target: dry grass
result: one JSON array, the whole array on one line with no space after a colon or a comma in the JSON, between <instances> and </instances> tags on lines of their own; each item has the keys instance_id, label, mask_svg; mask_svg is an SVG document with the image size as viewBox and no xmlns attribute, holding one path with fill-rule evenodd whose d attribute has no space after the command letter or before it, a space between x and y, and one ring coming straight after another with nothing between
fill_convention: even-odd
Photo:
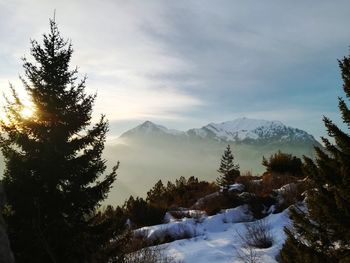
<instances>
[{"instance_id":1,"label":"dry grass","mask_svg":"<svg viewBox=\"0 0 350 263\"><path fill-rule=\"evenodd\" d=\"M177 261L176 261L171 257L166 255L162 249L158 247L147 247L140 250L134 252L127 255L125 259L125 263L181 263Z\"/></svg>"},{"instance_id":2,"label":"dry grass","mask_svg":"<svg viewBox=\"0 0 350 263\"><path fill-rule=\"evenodd\" d=\"M246 232L244 236L243 235L243 240L246 245L250 247L261 248L259 249L267 248L271 247L273 243L273 236L270 230L270 227L264 219L261 219L249 224L245 224L246 230Z\"/></svg>"}]
</instances>

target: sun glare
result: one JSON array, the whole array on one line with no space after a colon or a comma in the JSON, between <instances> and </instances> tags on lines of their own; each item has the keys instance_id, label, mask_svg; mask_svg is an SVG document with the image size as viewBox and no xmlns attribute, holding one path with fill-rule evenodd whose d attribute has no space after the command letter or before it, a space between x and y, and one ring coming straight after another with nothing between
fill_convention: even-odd
<instances>
[{"instance_id":1,"label":"sun glare","mask_svg":"<svg viewBox=\"0 0 350 263\"><path fill-rule=\"evenodd\" d=\"M35 114L35 109L32 105L28 104L24 104L22 109L19 113L22 118L24 119L28 119L34 116ZM5 111L4 110L0 110L0 120L5 122L6 123L11 122L8 118ZM0 109L1 108L4 106L0 105Z\"/></svg>"},{"instance_id":2,"label":"sun glare","mask_svg":"<svg viewBox=\"0 0 350 263\"><path fill-rule=\"evenodd\" d=\"M27 119L33 117L35 114L36 109L34 104L26 92L21 86L19 82L17 81L12 81L16 84L12 86L16 86L20 87L16 89L16 93L18 96L22 105L18 112L22 118ZM9 100L10 104L14 103L14 99L11 93L10 89L4 91L4 95L1 99L1 95L0 98L0 120L5 122L7 123L12 121L8 119L8 117L6 113L6 108L8 105L7 99ZM0 87L2 83L0 78Z\"/></svg>"},{"instance_id":3,"label":"sun glare","mask_svg":"<svg viewBox=\"0 0 350 263\"><path fill-rule=\"evenodd\" d=\"M23 118L29 118L33 116L35 111L34 112L34 108L30 106L26 106L22 109L21 113L20 113Z\"/></svg>"}]
</instances>

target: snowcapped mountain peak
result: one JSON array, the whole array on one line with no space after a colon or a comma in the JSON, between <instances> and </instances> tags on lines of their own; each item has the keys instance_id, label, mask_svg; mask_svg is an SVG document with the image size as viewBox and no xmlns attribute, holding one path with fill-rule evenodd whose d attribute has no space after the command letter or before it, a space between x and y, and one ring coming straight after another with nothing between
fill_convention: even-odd
<instances>
[{"instance_id":1,"label":"snowcapped mountain peak","mask_svg":"<svg viewBox=\"0 0 350 263\"><path fill-rule=\"evenodd\" d=\"M161 125L159 125L147 120L141 124L130 130L122 134L121 137L129 136L130 135L157 135L161 134L176 135L180 135L185 133L174 129L169 129Z\"/></svg>"},{"instance_id":2,"label":"snowcapped mountain peak","mask_svg":"<svg viewBox=\"0 0 350 263\"><path fill-rule=\"evenodd\" d=\"M208 127L208 126L223 130L230 132L245 131L251 131L256 129L260 127L271 127L284 126L283 122L277 121L271 121L255 119L251 119L245 117L241 118L240 118L230 121L223 122L218 124L212 123L204 127Z\"/></svg>"},{"instance_id":3,"label":"snowcapped mountain peak","mask_svg":"<svg viewBox=\"0 0 350 263\"><path fill-rule=\"evenodd\" d=\"M211 138L222 141L230 141L239 142L243 141L247 142L268 141L315 141L312 135L309 134L304 131L286 126L281 121L273 121L254 119L244 117L220 123L211 123L199 129L193 129L188 132L189 134L203 138Z\"/></svg>"},{"instance_id":4,"label":"snowcapped mountain peak","mask_svg":"<svg viewBox=\"0 0 350 263\"><path fill-rule=\"evenodd\" d=\"M156 129L163 128L161 127L166 128L160 125L158 125L148 120L146 120L146 121L136 127L136 128L141 129L151 130Z\"/></svg>"}]
</instances>

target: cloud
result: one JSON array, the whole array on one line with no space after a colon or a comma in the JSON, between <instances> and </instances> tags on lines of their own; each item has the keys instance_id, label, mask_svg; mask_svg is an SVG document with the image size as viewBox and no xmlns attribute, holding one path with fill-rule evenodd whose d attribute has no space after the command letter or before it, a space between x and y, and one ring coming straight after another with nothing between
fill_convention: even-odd
<instances>
[{"instance_id":1,"label":"cloud","mask_svg":"<svg viewBox=\"0 0 350 263\"><path fill-rule=\"evenodd\" d=\"M348 1L331 2L327 1L310 2L296 1L289 3L272 0L268 1L172 1L114 1L82 0L72 1L64 0L59 2L39 0L28 1L20 0L8 1L0 0L0 32L3 40L0 44L0 55L1 79L13 81L22 70L19 58L29 52L29 38L40 39L43 32L48 32L48 19L56 8L56 17L63 35L72 39L75 50L72 65L78 65L81 73L88 75L87 87L89 92L97 92L96 113L104 112L111 121L151 119L163 120L171 125L175 123L181 128L193 127L191 123L205 123L235 116L249 116L269 119L274 117L320 134L323 126L315 122L314 128L310 127L308 120L328 112L336 112L336 101L329 99L340 94L340 82L336 59L346 55L350 37L348 12L350 5Z\"/></svg>"},{"instance_id":2,"label":"cloud","mask_svg":"<svg viewBox=\"0 0 350 263\"><path fill-rule=\"evenodd\" d=\"M179 113L201 104L200 99L183 91L179 91L178 86L183 83L155 77L160 76L180 74L190 70L191 66L180 58L167 52L161 43L151 38L141 30L143 21L150 15L157 18L157 8L150 8L141 4L130 5L123 2L106 1L102 4L96 1L90 1L86 3L82 1L75 1L68 10L62 3L57 8L57 20L63 33L72 37L74 46L77 50L72 63L80 66L80 72L85 73L89 76L88 91L98 92L97 112L105 112L111 120L133 118L144 118L154 116L160 116L164 118L180 118ZM22 6L7 20L12 21L16 19L23 20L22 16L27 9L25 18L35 15L36 19L25 23L27 27L40 28L42 23L46 21L53 9L51 4L46 1L36 1L36 5L32 6L26 2L18 1L7 9L12 9L16 4ZM20 48L7 49L7 52L17 54ZM48 11L39 15L35 7ZM74 12L74 18L69 16ZM82 33L81 28L87 30ZM81 9L85 12L76 12ZM38 20L38 14L42 19Z\"/></svg>"}]
</instances>

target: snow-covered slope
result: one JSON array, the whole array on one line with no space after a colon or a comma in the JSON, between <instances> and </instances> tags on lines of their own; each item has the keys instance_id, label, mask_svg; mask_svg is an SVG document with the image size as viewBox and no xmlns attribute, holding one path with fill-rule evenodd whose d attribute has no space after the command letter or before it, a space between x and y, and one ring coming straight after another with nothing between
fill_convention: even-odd
<instances>
[{"instance_id":1,"label":"snow-covered slope","mask_svg":"<svg viewBox=\"0 0 350 263\"><path fill-rule=\"evenodd\" d=\"M144 233L148 238L152 239L156 238L160 239L162 235L167 236L180 237L185 234L187 238L174 241L160 246L164 249L166 254L171 257L176 261L186 263L198 262L203 263L210 263L214 262L221 263L234 263L243 262L241 257L253 252L260 262L269 263L277 263L276 258L285 240L284 227L291 223L288 214L288 209L279 214L271 214L264 218L264 222L269 228L273 238L273 242L272 246L266 249L255 249L251 252L245 248L242 238L245 234L246 229L245 224L256 224L256 222L245 205L238 207L226 210L216 215L207 217L207 216L198 219L186 218L179 221L172 221L166 224L147 227L137 230L140 234Z\"/></svg>"},{"instance_id":2,"label":"snow-covered slope","mask_svg":"<svg viewBox=\"0 0 350 263\"><path fill-rule=\"evenodd\" d=\"M283 141L288 142L293 141L308 142L314 142L315 140L313 136L302 130L286 126L281 121L272 121L242 118L234 120L220 123L211 123L199 129L193 129L188 131L187 133L193 136L197 136L203 138L212 138L224 141L244 142L263 141Z\"/></svg>"}]
</instances>

